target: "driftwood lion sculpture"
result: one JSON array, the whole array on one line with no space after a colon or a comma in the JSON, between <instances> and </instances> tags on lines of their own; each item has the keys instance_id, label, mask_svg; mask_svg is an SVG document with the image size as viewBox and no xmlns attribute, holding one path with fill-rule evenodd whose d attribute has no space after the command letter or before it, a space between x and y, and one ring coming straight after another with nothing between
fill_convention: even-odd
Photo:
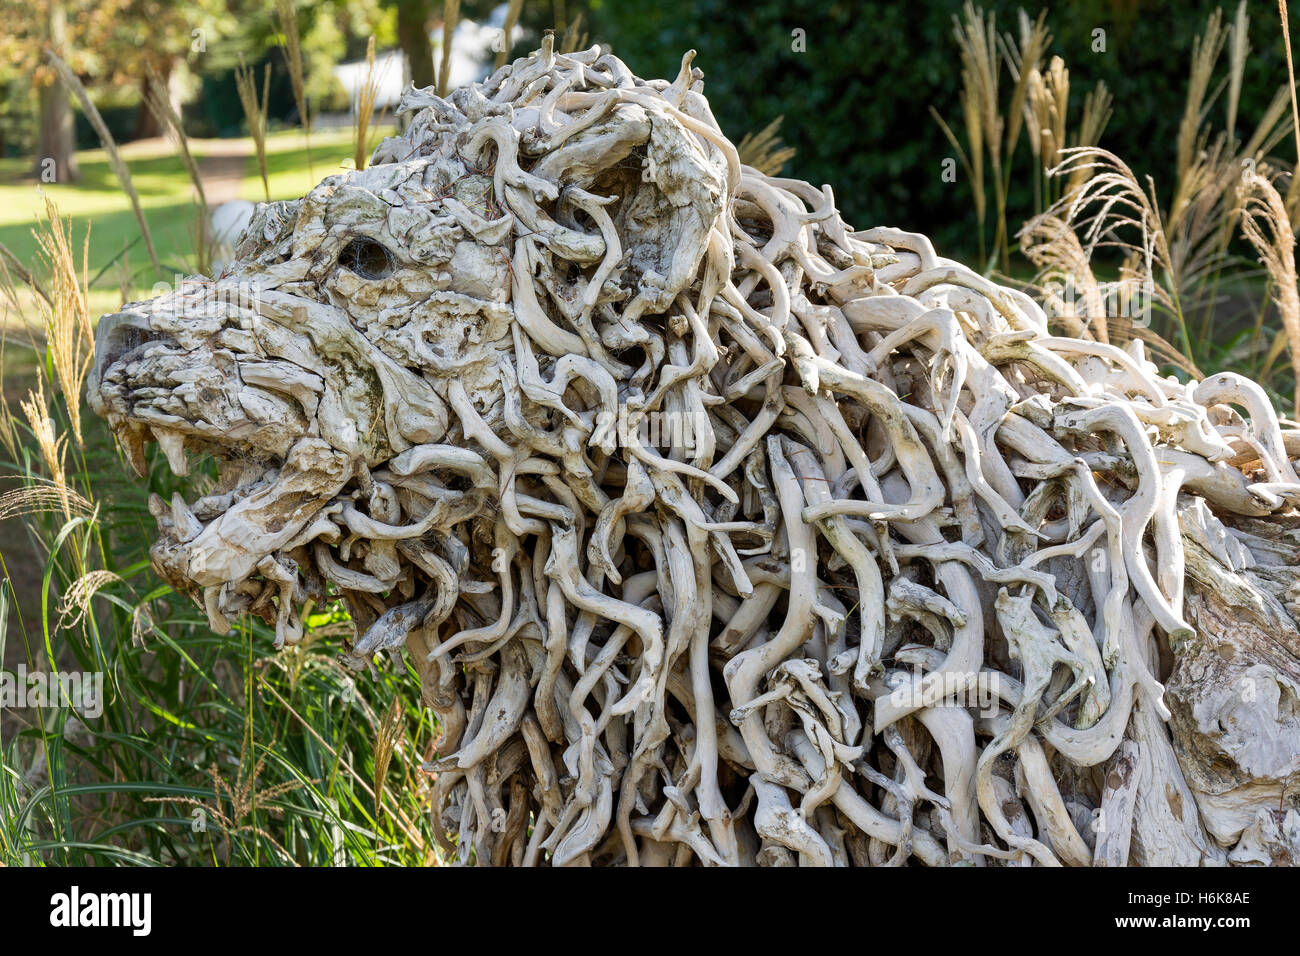
<instances>
[{"instance_id":1,"label":"driftwood lion sculpture","mask_svg":"<svg viewBox=\"0 0 1300 956\"><path fill-rule=\"evenodd\" d=\"M357 627L343 659L359 670L405 647L445 736L430 764L435 830L451 858L483 864L1171 864L1287 862L1300 853L1300 818L1287 788L1300 771L1300 638L1295 623L1299 431L1285 429L1259 386L1229 373L1190 383L1162 377L1140 349L1054 335L1036 302L937 255L924 237L885 227L854 232L837 214L831 190L749 169L714 121L689 54L676 81L643 81L600 49L560 56L548 46L447 99L408 90L409 130L380 144L368 169L329 177L301 200L260 205L224 275L124 309L101 321L91 398L136 466L153 439L181 475L192 451L219 458L220 481L196 501L154 499L157 573L199 602L218 631L246 612L275 624L277 645L301 639L303 603L342 599Z\"/></svg>"}]
</instances>

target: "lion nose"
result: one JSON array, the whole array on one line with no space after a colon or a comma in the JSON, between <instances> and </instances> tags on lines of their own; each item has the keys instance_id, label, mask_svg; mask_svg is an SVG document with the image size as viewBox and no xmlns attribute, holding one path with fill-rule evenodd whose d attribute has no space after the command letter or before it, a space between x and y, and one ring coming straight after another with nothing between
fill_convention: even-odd
<instances>
[{"instance_id":1,"label":"lion nose","mask_svg":"<svg viewBox=\"0 0 1300 956\"><path fill-rule=\"evenodd\" d=\"M95 340L95 365L98 371L105 370L128 352L147 342L160 338L152 329L146 315L135 311L126 311L103 316L97 326Z\"/></svg>"},{"instance_id":2,"label":"lion nose","mask_svg":"<svg viewBox=\"0 0 1300 956\"><path fill-rule=\"evenodd\" d=\"M147 316L140 312L126 311L103 316L98 323L95 338L95 357L88 385L88 391L93 404L103 374L120 358L141 345L162 337L151 329Z\"/></svg>"}]
</instances>

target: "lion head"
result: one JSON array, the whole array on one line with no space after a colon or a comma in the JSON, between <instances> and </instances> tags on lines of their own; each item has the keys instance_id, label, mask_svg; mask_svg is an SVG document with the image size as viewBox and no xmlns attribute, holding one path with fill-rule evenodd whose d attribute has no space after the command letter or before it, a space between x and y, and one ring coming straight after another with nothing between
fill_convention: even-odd
<instances>
[{"instance_id":1,"label":"lion head","mask_svg":"<svg viewBox=\"0 0 1300 956\"><path fill-rule=\"evenodd\" d=\"M653 107L665 84L622 92L590 55L540 55L444 102L426 92L408 91L401 110L414 114L407 134L381 143L368 169L328 177L301 200L259 205L229 264L216 280L189 279L167 295L127 305L100 323L90 401L114 429L132 463L141 464L143 442L156 440L176 473L187 474L187 453L211 454L221 463L219 485L197 502L153 502L162 535L152 554L160 574L182 589L200 591L214 627L243 611L276 612L278 640L292 642L302 633L294 608L327 581L372 595L407 595L423 590L419 565L399 552L498 509L497 450L525 461L538 446L591 480L587 443L611 452L615 408L644 404L668 353L662 339L635 321L636 315L659 316L695 275L726 195L726 164L686 128L704 101L677 90L679 117ZM323 544L347 554L325 569L313 568ZM452 546L462 574L468 552ZM564 411L557 428L546 428L556 409ZM400 523L415 514L420 533Z\"/></svg>"}]
</instances>

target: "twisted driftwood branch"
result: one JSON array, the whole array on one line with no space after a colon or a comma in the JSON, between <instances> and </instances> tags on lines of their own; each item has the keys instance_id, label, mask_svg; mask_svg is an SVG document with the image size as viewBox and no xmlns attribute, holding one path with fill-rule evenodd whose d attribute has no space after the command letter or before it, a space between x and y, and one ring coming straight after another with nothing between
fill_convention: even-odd
<instances>
[{"instance_id":1,"label":"twisted driftwood branch","mask_svg":"<svg viewBox=\"0 0 1300 956\"><path fill-rule=\"evenodd\" d=\"M549 46L446 98L408 90L409 132L380 145L368 170L329 178L299 202L261 205L223 277L130 307L101 323L93 398L136 464L153 438L182 475L192 450L221 458L221 481L195 502L155 500L157 571L198 599L219 631L244 612L265 617L283 645L301 639L303 603L342 598L358 629L344 660L359 670L405 648L444 734L431 772L436 829L450 857L485 864L1099 864L1275 861L1298 848L1286 790L1298 770L1295 512L1300 431L1282 424L1257 385L1229 373L1190 383L1161 377L1141 349L1055 336L1035 302L937 255L925 237L893 229L850 230L825 189L748 169L714 122L688 54L675 81L642 81L600 49L557 56Z\"/></svg>"}]
</instances>

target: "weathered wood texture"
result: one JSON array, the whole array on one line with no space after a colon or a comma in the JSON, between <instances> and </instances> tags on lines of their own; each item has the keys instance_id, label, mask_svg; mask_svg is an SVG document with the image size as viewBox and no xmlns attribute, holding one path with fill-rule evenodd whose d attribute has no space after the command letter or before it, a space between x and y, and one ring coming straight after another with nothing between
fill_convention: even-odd
<instances>
[{"instance_id":1,"label":"weathered wood texture","mask_svg":"<svg viewBox=\"0 0 1300 956\"><path fill-rule=\"evenodd\" d=\"M157 572L199 602L219 631L246 612L273 622L280 644L301 640L303 604L341 598L357 627L343 660L365 670L384 652L410 655L444 736L432 763L434 812L448 858L485 864L1104 865L1292 862L1298 853L1295 779L1300 766L1296 428L1280 421L1258 385L1229 373L1190 383L1160 376L1141 348L1054 335L1039 304L936 254L925 237L885 227L854 232L840 220L831 191L748 169L715 124L688 56L674 82L640 80L599 50L559 56L548 47L447 98L407 91L408 132L379 146L370 169L331 176L299 201L260 205L223 275L126 308L101 322L91 398L137 466L152 439L182 475L195 451L221 459L220 481L194 501L155 499Z\"/></svg>"}]
</instances>

